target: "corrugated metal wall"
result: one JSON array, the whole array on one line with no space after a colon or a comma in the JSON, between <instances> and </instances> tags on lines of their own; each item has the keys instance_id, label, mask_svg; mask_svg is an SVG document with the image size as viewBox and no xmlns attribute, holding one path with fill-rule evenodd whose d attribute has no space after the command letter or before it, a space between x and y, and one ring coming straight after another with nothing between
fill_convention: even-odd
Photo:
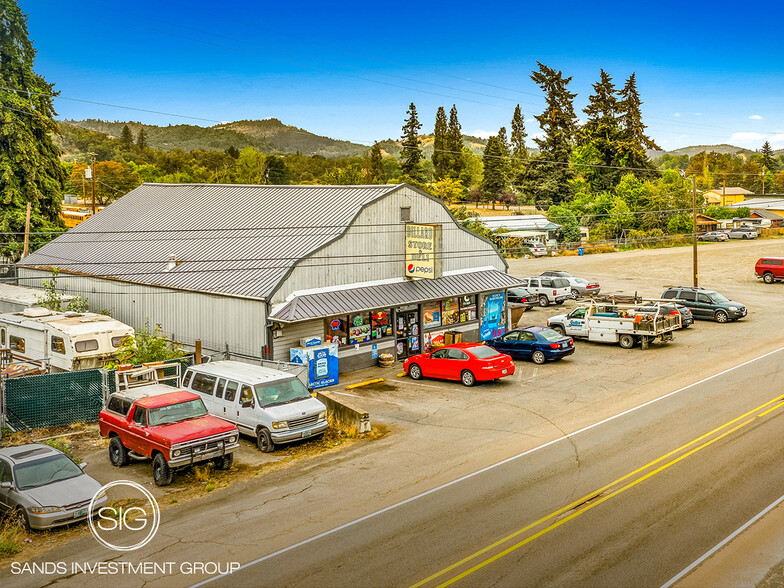
<instances>
[{"instance_id":1,"label":"corrugated metal wall","mask_svg":"<svg viewBox=\"0 0 784 588\"><path fill-rule=\"evenodd\" d=\"M273 296L272 303L283 302L288 295L295 291L334 286L340 284L367 282L404 276L404 223L400 222L400 208L411 207L411 221L415 223L442 223L442 270L447 271L492 266L504 272L507 268L492 245L459 227L440 202L404 187L365 208L343 237L300 262Z\"/></svg>"},{"instance_id":2,"label":"corrugated metal wall","mask_svg":"<svg viewBox=\"0 0 784 588\"><path fill-rule=\"evenodd\" d=\"M282 332L282 336L272 340L273 354L272 359L279 361L290 362L290 347L299 347L301 338L316 336L322 338L324 337L324 319L312 321L283 325Z\"/></svg>"},{"instance_id":3,"label":"corrugated metal wall","mask_svg":"<svg viewBox=\"0 0 784 588\"><path fill-rule=\"evenodd\" d=\"M57 278L58 288L67 287L68 294L79 295L88 299L90 309L96 312L102 309L108 310L113 317L137 329L143 326L148 317L151 327L160 322L165 333L186 345L192 346L196 339L201 339L205 354L225 351L227 343L230 352L259 357L266 342L266 304L261 301L151 287L85 276L69 276L61 272ZM50 272L19 267L20 282L29 287L40 287L41 281L52 278Z\"/></svg>"}]
</instances>

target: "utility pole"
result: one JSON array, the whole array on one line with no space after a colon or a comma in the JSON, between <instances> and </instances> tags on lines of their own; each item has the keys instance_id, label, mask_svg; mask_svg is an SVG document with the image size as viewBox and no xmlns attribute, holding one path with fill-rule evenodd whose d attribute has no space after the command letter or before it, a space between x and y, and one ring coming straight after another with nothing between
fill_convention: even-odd
<instances>
[{"instance_id":1,"label":"utility pole","mask_svg":"<svg viewBox=\"0 0 784 588\"><path fill-rule=\"evenodd\" d=\"M28 255L29 245L30 226L31 216L31 203L28 199L26 210L25 233L24 239L23 252L21 257L24 258Z\"/></svg>"},{"instance_id":2,"label":"utility pole","mask_svg":"<svg viewBox=\"0 0 784 588\"><path fill-rule=\"evenodd\" d=\"M692 235L693 257L693 283L694 287L698 287L698 265L697 242L696 200L696 184L693 177L688 177L692 184ZM680 174L682 178L686 178L685 171L680 169Z\"/></svg>"},{"instance_id":3,"label":"utility pole","mask_svg":"<svg viewBox=\"0 0 784 588\"><path fill-rule=\"evenodd\" d=\"M91 168L92 183L92 215L96 214L95 188L96 177L95 168L95 155L94 153L91 154L92 170Z\"/></svg>"},{"instance_id":4,"label":"utility pole","mask_svg":"<svg viewBox=\"0 0 784 588\"><path fill-rule=\"evenodd\" d=\"M763 166L761 174L762 176L762 195L765 195L765 174L766 170L764 166Z\"/></svg>"},{"instance_id":5,"label":"utility pole","mask_svg":"<svg viewBox=\"0 0 784 588\"><path fill-rule=\"evenodd\" d=\"M725 205L726 199L725 201L726 193L726 180L722 180L722 193L721 206L724 207Z\"/></svg>"}]
</instances>

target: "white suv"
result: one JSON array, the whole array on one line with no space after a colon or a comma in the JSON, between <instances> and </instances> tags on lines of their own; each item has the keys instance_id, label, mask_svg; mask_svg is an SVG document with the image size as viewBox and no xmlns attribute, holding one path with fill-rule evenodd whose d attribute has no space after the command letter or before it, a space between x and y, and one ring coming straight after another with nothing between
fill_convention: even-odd
<instances>
[{"instance_id":1,"label":"white suv","mask_svg":"<svg viewBox=\"0 0 784 588\"><path fill-rule=\"evenodd\" d=\"M561 305L571 295L571 287L569 281L564 278L544 276L537 276L521 279L522 286L537 297L540 306L545 307L554 302Z\"/></svg>"}]
</instances>

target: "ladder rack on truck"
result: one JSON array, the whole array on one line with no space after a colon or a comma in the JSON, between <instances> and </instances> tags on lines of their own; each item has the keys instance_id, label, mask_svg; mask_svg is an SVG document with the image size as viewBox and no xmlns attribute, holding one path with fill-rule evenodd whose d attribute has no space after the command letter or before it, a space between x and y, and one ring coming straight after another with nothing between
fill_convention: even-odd
<instances>
[{"instance_id":1,"label":"ladder rack on truck","mask_svg":"<svg viewBox=\"0 0 784 588\"><path fill-rule=\"evenodd\" d=\"M547 322L548 326L567 335L580 338L585 338L591 341L617 343L624 348L630 348L640 342L642 349L647 349L651 343L669 341L673 339L673 332L681 327L680 314L674 315L660 310L661 302L657 300L645 299L637 299L637 303L629 304L613 302L598 302L592 301L576 308L570 313L551 317ZM654 312L638 310L641 306L654 307Z\"/></svg>"},{"instance_id":2,"label":"ladder rack on truck","mask_svg":"<svg viewBox=\"0 0 784 588\"><path fill-rule=\"evenodd\" d=\"M115 392L127 392L131 390L144 387L145 395L151 395L170 392L179 387L181 379L181 362L168 363L158 362L150 362L136 368L122 365L118 367L115 373ZM150 386L155 386L158 388L146 388ZM171 372L170 376L165 374Z\"/></svg>"}]
</instances>

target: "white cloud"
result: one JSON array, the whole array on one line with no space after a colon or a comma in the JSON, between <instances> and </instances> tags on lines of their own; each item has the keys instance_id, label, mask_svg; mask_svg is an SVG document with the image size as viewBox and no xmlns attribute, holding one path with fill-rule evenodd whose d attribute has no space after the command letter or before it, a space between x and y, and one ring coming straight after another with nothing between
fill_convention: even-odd
<instances>
[{"instance_id":1,"label":"white cloud","mask_svg":"<svg viewBox=\"0 0 784 588\"><path fill-rule=\"evenodd\" d=\"M764 118L761 116L756 114L748 117L749 119L754 120L761 120Z\"/></svg>"},{"instance_id":2,"label":"white cloud","mask_svg":"<svg viewBox=\"0 0 784 588\"><path fill-rule=\"evenodd\" d=\"M769 141L771 145L774 149L779 149L784 147L784 133L777 133L769 137Z\"/></svg>"},{"instance_id":3,"label":"white cloud","mask_svg":"<svg viewBox=\"0 0 784 588\"><path fill-rule=\"evenodd\" d=\"M758 142L760 143L767 139L767 136L754 132L737 132L731 136L730 140L734 142Z\"/></svg>"},{"instance_id":4,"label":"white cloud","mask_svg":"<svg viewBox=\"0 0 784 588\"><path fill-rule=\"evenodd\" d=\"M703 116L703 113L699 112L695 113L695 116Z\"/></svg>"},{"instance_id":5,"label":"white cloud","mask_svg":"<svg viewBox=\"0 0 784 588\"><path fill-rule=\"evenodd\" d=\"M525 122L529 123L536 122L536 119L533 117L530 118L525 120Z\"/></svg>"},{"instance_id":6,"label":"white cloud","mask_svg":"<svg viewBox=\"0 0 784 588\"><path fill-rule=\"evenodd\" d=\"M677 112L673 114L673 117L679 117L681 116L679 112Z\"/></svg>"},{"instance_id":7,"label":"white cloud","mask_svg":"<svg viewBox=\"0 0 784 588\"><path fill-rule=\"evenodd\" d=\"M483 130L481 129L477 129L470 132L469 135L481 138L486 139L496 134L496 132Z\"/></svg>"},{"instance_id":8,"label":"white cloud","mask_svg":"<svg viewBox=\"0 0 784 588\"><path fill-rule=\"evenodd\" d=\"M545 133L539 132L540 133L535 133L531 135L530 134L530 139L533 140L538 138L541 139L545 137Z\"/></svg>"}]
</instances>

